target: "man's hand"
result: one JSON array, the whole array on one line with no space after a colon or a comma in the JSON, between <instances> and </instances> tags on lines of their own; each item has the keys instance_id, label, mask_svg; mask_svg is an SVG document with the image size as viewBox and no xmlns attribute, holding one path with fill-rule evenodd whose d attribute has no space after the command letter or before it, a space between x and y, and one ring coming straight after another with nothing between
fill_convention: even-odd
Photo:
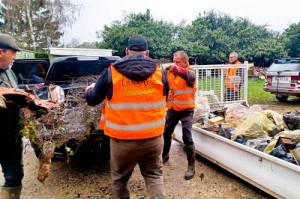
<instances>
[{"instance_id":1,"label":"man's hand","mask_svg":"<svg viewBox=\"0 0 300 199\"><path fill-rule=\"evenodd\" d=\"M94 87L95 85L95 83L92 84L85 89L85 91L86 93L89 89Z\"/></svg>"},{"instance_id":2,"label":"man's hand","mask_svg":"<svg viewBox=\"0 0 300 199\"><path fill-rule=\"evenodd\" d=\"M4 96L0 95L0 108L7 108L6 105L6 100Z\"/></svg>"}]
</instances>

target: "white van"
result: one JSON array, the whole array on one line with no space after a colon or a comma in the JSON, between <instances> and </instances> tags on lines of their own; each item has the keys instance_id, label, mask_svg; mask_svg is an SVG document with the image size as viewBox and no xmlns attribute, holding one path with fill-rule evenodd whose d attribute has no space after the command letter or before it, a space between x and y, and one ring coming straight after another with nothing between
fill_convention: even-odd
<instances>
[{"instance_id":1,"label":"white van","mask_svg":"<svg viewBox=\"0 0 300 199\"><path fill-rule=\"evenodd\" d=\"M266 76L266 82L264 86L264 91L269 92L276 95L277 100L281 101L285 101L287 100L289 96L295 96L300 97L300 58L284 58L282 59L278 59L274 60L274 61L267 71Z\"/></svg>"}]
</instances>

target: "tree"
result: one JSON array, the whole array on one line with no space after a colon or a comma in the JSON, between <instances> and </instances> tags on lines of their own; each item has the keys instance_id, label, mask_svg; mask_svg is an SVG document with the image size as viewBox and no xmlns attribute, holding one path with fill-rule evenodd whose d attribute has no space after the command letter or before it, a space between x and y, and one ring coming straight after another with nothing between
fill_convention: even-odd
<instances>
[{"instance_id":1,"label":"tree","mask_svg":"<svg viewBox=\"0 0 300 199\"><path fill-rule=\"evenodd\" d=\"M281 36L281 39L283 42L287 51L288 51L288 55L291 57L300 57L300 44L299 46L300 40L300 21L299 23L295 23L290 25Z\"/></svg>"},{"instance_id":2,"label":"tree","mask_svg":"<svg viewBox=\"0 0 300 199\"><path fill-rule=\"evenodd\" d=\"M256 61L262 63L262 65L266 62L277 57L281 57L286 55L286 52L283 47L282 43L279 42L278 33L269 31L266 26L261 26L251 23L248 19L240 18L233 19L229 15L222 13L211 11L210 12L202 14L204 15L199 14L198 18L192 22L192 24L186 27L181 35L175 43L178 47L187 51L189 55L196 56L201 64L207 64L228 63L228 54L233 51L238 52L240 61L247 59L250 61Z\"/></svg>"},{"instance_id":3,"label":"tree","mask_svg":"<svg viewBox=\"0 0 300 199\"><path fill-rule=\"evenodd\" d=\"M1 6L1 13L2 21L0 25L1 32L14 36L20 46L28 49L39 50L48 47L48 38L51 38L54 45L58 45L61 36L63 36L63 32L66 27L71 26L75 22L76 18L80 12L79 5L71 2L71 0L3 0Z\"/></svg>"},{"instance_id":4,"label":"tree","mask_svg":"<svg viewBox=\"0 0 300 199\"><path fill-rule=\"evenodd\" d=\"M123 15L123 20L121 21L117 20L112 22L110 26L105 25L104 30L100 32L97 32L97 37L103 41L98 44L99 49L100 48L118 50L117 55L121 56L125 56L125 49L127 46L128 39L135 35L141 35L145 37L148 41L149 48L150 52L150 56L154 58L166 58L170 57L171 53L172 40L175 35L176 31L176 27L173 23L169 23L162 20L155 20L150 13L150 10L147 10L146 13L137 13L139 14L132 13Z\"/></svg>"}]
</instances>

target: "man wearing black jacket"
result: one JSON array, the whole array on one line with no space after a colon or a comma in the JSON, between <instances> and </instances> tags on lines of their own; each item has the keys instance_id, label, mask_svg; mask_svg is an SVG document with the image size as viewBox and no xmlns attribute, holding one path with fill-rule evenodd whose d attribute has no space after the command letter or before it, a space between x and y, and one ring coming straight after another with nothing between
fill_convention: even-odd
<instances>
[{"instance_id":1,"label":"man wearing black jacket","mask_svg":"<svg viewBox=\"0 0 300 199\"><path fill-rule=\"evenodd\" d=\"M20 198L21 191L22 187L22 180L24 175L23 166L23 158L22 137L18 134L21 129L19 125L19 105L14 102L7 99L0 95L0 101L2 101L0 109L0 165L1 165L5 180L5 182L2 188L1 199L16 199ZM14 38L8 35L4 34L0 34L0 87L17 88L18 81L15 75L11 69L13 63L16 58L16 52L21 50L16 46ZM5 103L6 99L8 101Z\"/></svg>"},{"instance_id":2,"label":"man wearing black jacket","mask_svg":"<svg viewBox=\"0 0 300 199\"><path fill-rule=\"evenodd\" d=\"M110 137L111 157L112 189L112 198L129 198L129 191L127 183L133 171L134 167L138 164L145 181L149 198L165 198L162 171L162 162L161 155L163 147L163 135L166 97L169 89L167 77L152 59L148 57L149 53L147 41L143 36L135 36L128 40L128 47L125 52L127 56L112 64L110 68L103 71L96 83L86 88L86 100L89 105L96 105L102 102L106 97L105 104L105 122L104 133Z\"/></svg>"}]
</instances>

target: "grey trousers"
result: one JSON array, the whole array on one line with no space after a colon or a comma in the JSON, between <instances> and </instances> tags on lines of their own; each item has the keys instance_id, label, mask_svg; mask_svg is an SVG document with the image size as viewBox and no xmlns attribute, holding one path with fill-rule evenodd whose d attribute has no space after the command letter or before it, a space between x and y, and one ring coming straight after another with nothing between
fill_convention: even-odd
<instances>
[{"instance_id":1,"label":"grey trousers","mask_svg":"<svg viewBox=\"0 0 300 199\"><path fill-rule=\"evenodd\" d=\"M129 198L129 189L127 183L132 174L135 167L138 164L145 182L149 198L154 199L165 199L165 194L163 181L162 168L162 157L161 157L163 146L163 135L156 137L147 139L137 140L122 140L110 138L111 169L112 181L112 198L114 199Z\"/></svg>"}]
</instances>

